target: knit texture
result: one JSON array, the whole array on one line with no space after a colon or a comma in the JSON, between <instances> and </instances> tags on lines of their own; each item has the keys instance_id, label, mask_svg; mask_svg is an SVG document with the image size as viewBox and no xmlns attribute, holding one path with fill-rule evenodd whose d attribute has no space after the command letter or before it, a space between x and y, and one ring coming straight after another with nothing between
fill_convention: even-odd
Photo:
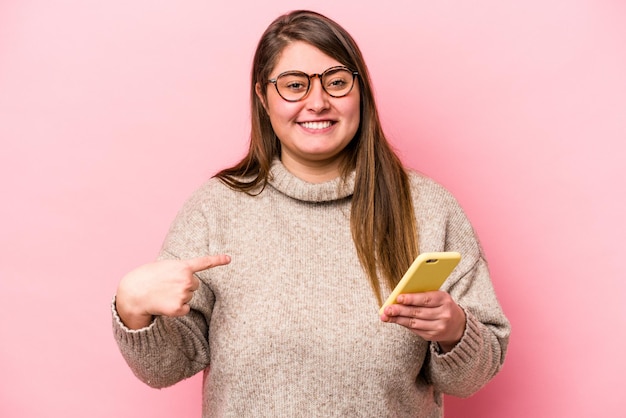
<instances>
[{"instance_id":1,"label":"knit texture","mask_svg":"<svg viewBox=\"0 0 626 418\"><path fill-rule=\"evenodd\" d=\"M191 313L181 318L157 317L149 327L135 331L127 329L120 320L113 303L113 331L120 350L135 375L152 387L165 387L203 371L203 417L442 417L442 392L465 397L475 392L495 375L504 359L510 327L500 308L491 284L487 266L473 230L454 198L438 184L416 173L410 173L421 251L459 251L463 259L443 286L465 310L468 322L463 338L451 352L441 355L436 347L398 325L380 322L377 303L357 256L350 230L350 207L354 176L344 183L338 179L322 184L309 184L292 175L278 160L273 164L271 182L256 197L234 191L212 178L188 200L173 223L162 248L159 259L184 259L209 254L229 253L231 264L198 273L201 285L191 301Z\"/></svg>"}]
</instances>

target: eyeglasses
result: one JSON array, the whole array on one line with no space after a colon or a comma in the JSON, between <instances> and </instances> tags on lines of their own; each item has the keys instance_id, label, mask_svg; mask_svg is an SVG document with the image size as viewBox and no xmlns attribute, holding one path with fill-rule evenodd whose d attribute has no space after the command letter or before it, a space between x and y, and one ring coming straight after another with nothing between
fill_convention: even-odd
<instances>
[{"instance_id":1,"label":"eyeglasses","mask_svg":"<svg viewBox=\"0 0 626 418\"><path fill-rule=\"evenodd\" d=\"M279 95L285 100L289 102L296 102L305 98L310 90L311 82L314 77L319 77L323 90L332 97L338 98L345 96L350 93L354 85L354 81L358 73L342 66L336 66L327 69L321 74L309 74L299 71L289 71L281 73L275 78L268 80L268 83L274 84Z\"/></svg>"}]
</instances>

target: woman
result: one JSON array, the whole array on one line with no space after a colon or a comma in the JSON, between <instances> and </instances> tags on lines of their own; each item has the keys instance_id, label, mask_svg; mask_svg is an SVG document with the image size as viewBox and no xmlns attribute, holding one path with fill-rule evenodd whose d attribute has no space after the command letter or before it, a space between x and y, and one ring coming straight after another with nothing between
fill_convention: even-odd
<instances>
[{"instance_id":1,"label":"woman","mask_svg":"<svg viewBox=\"0 0 626 418\"><path fill-rule=\"evenodd\" d=\"M496 300L483 254L469 222L452 196L433 181L403 168L385 138L379 120L366 67L357 45L344 29L322 15L301 10L280 17L269 26L259 42L253 63L251 88L252 126L249 153L240 163L219 173L192 196L174 221L157 262L139 267L121 279L113 306L115 338L127 362L137 376L152 387L165 387L203 371L203 416L301 416L442 417L442 393L468 397L489 381L503 365L510 327ZM464 258L440 291L403 295L378 317L377 309L418 253L429 251L459 251Z\"/></svg>"}]
</instances>

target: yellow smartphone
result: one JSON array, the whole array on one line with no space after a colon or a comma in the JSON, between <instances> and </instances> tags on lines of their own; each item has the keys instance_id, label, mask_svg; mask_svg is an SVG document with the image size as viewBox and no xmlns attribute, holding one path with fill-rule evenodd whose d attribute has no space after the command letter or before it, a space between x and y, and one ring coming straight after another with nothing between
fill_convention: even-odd
<instances>
[{"instance_id":1,"label":"yellow smartphone","mask_svg":"<svg viewBox=\"0 0 626 418\"><path fill-rule=\"evenodd\" d=\"M408 293L417 293L438 290L458 264L461 258L460 252L428 252L419 254L387 299L380 309L378 314L382 314L384 309L388 306L395 303L398 295Z\"/></svg>"}]
</instances>

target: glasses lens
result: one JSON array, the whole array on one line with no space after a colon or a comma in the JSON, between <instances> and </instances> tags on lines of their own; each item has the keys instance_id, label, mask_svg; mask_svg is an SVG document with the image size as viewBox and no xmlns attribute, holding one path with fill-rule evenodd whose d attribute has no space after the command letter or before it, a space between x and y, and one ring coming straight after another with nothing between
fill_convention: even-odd
<instances>
[{"instance_id":1,"label":"glasses lens","mask_svg":"<svg viewBox=\"0 0 626 418\"><path fill-rule=\"evenodd\" d=\"M328 69L322 76L322 83L327 93L334 97L340 97L348 94L351 90L354 79L352 72L344 68L339 68L335 69Z\"/></svg>"},{"instance_id":2,"label":"glasses lens","mask_svg":"<svg viewBox=\"0 0 626 418\"><path fill-rule=\"evenodd\" d=\"M306 74L298 72L290 72L282 74L277 78L276 85L280 94L284 99L292 101L297 101L306 95L309 85L309 79Z\"/></svg>"}]
</instances>

